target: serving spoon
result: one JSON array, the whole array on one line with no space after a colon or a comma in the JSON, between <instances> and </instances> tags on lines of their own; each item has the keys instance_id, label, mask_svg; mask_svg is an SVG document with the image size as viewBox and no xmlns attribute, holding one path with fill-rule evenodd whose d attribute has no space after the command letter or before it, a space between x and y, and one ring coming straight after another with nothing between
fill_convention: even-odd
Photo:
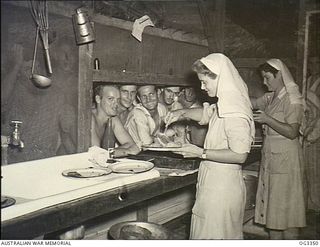
<instances>
[{"instance_id":1,"label":"serving spoon","mask_svg":"<svg viewBox=\"0 0 320 247\"><path fill-rule=\"evenodd\" d=\"M37 27L36 39L35 43L33 59L31 71L31 75L30 78L34 85L40 88L45 88L50 86L51 84L51 79L41 75L36 74L32 73L34 72L35 59L36 59L37 48L39 36L39 27Z\"/></svg>"}]
</instances>

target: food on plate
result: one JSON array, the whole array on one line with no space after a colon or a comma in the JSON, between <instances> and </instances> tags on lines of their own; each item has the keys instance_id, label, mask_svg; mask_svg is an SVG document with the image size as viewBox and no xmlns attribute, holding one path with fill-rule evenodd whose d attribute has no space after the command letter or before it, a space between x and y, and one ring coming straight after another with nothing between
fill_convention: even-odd
<instances>
[{"instance_id":1,"label":"food on plate","mask_svg":"<svg viewBox=\"0 0 320 247\"><path fill-rule=\"evenodd\" d=\"M167 145L169 143L173 141L173 139L168 136L164 133L158 133L155 139L157 140L159 144L163 147Z\"/></svg>"},{"instance_id":2,"label":"food on plate","mask_svg":"<svg viewBox=\"0 0 320 247\"><path fill-rule=\"evenodd\" d=\"M154 143L149 146L150 147L181 147L181 144L183 143L177 142L175 142L173 136L169 136L164 133L158 133L154 140ZM170 135L169 129L166 133L168 132Z\"/></svg>"}]
</instances>

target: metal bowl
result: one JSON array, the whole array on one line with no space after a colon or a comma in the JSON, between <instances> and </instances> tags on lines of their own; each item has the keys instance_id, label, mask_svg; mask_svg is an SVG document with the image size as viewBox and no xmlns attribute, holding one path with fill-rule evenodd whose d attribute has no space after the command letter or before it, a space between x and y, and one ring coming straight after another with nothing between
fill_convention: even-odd
<instances>
[{"instance_id":1,"label":"metal bowl","mask_svg":"<svg viewBox=\"0 0 320 247\"><path fill-rule=\"evenodd\" d=\"M163 240L170 239L170 234L168 230L164 227L161 225L155 223L145 222L131 221L127 221L129 222L124 222L118 223L112 226L109 230L109 234L112 239L119 240Z\"/></svg>"}]
</instances>

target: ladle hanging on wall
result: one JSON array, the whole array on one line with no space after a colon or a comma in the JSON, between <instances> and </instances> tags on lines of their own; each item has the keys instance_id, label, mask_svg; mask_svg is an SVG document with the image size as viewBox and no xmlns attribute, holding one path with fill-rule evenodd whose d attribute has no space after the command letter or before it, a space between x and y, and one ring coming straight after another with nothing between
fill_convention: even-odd
<instances>
[{"instance_id":1,"label":"ladle hanging on wall","mask_svg":"<svg viewBox=\"0 0 320 247\"><path fill-rule=\"evenodd\" d=\"M31 76L30 78L34 85L41 88L49 87L51 84L51 79L41 75L35 74L34 73L34 68L36 56L38 43L39 35L39 27L37 27L36 37L34 51L33 55L33 59L31 71Z\"/></svg>"}]
</instances>

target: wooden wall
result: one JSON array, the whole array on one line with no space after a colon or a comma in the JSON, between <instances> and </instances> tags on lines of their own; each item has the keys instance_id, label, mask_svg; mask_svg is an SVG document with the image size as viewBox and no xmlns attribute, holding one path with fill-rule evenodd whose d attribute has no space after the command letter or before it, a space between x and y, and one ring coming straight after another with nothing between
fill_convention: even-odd
<instances>
[{"instance_id":1,"label":"wooden wall","mask_svg":"<svg viewBox=\"0 0 320 247\"><path fill-rule=\"evenodd\" d=\"M193 85L199 88L200 84L196 77L189 75L192 73L191 66L195 60L200 58L209 54L208 47L196 44L185 43L160 37L153 36L146 33L143 34L143 39L141 43L131 36L131 31L99 24L95 24L96 34L97 38L94 44L93 54L93 58L98 58L100 62L100 70L111 70L120 74L124 70L127 72L136 72L140 74L148 73L153 74L173 75L179 78L184 78L184 83ZM264 58L256 59L248 59L244 58L240 59L236 57L229 57L233 62L248 85L250 94L254 95L261 94L263 90L261 80L256 70L257 66L266 60ZM182 81L177 81L178 86ZM135 82L134 77L131 82ZM289 64L292 65L292 60ZM149 82L145 81L146 85ZM100 78L102 81L102 74Z\"/></svg>"},{"instance_id":2,"label":"wooden wall","mask_svg":"<svg viewBox=\"0 0 320 247\"><path fill-rule=\"evenodd\" d=\"M2 55L1 59L2 83L1 88L8 92L1 100L1 114L2 118L1 129L1 135L8 135L11 131L9 124L11 120L18 119L23 121L22 136L25 142L25 148L21 151L14 150L9 156L9 163L53 156L59 143L58 122L61 109L74 108L81 114L71 120L72 127L78 129L78 151L86 151L90 137L90 103L92 95L92 78L94 81L121 82L114 79L122 73L133 73L126 77L127 82L151 83L165 85L167 82L172 85L191 84L199 88L200 84L190 69L193 62L197 59L210 53L207 45L198 38L180 31L147 27L142 35L143 39L141 43L131 36L132 22L125 21L95 14L93 18L95 25L96 41L89 46L85 45L78 47L75 43L71 17L74 12L74 6L68 7L67 1L55 2L49 2L49 21L50 31L49 36L53 70L53 85L46 89L39 89L33 86L28 78L31 68L31 64L20 70L25 72L24 78L15 79L13 83L9 83L7 78L15 63L13 50L14 44L21 44L24 52L23 61L32 59L35 31L35 27L25 1L2 2L1 7L1 45ZM249 87L249 95L260 96L263 92L261 81L256 71L256 67L266 59L262 58L256 59L251 53L251 58L230 57ZM37 60L40 66L35 71L40 74L46 75L41 45L39 45ZM99 58L101 71L97 73L93 70L90 59ZM86 48L93 51L92 57L88 56ZM225 29L225 37L228 37L229 29ZM110 76L110 71L115 72L116 76ZM87 53L85 63L82 56ZM229 45L224 50L228 54ZM291 61L291 68L295 61ZM81 57L80 62L77 56Z\"/></svg>"},{"instance_id":3,"label":"wooden wall","mask_svg":"<svg viewBox=\"0 0 320 247\"><path fill-rule=\"evenodd\" d=\"M17 119L22 121L22 136L25 146L21 151L16 149L9 149L8 162L10 163L50 157L56 154L56 150L59 143L59 138L58 119L63 110L77 107L78 60L78 48L75 44L71 18L49 14L49 24L50 32L49 36L50 46L50 52L53 72L52 79L52 86L45 89L40 89L34 86L29 79L31 72L31 63L35 41L36 28L28 8L22 7L17 7L1 1L1 87L2 91L1 104L1 135L9 135L12 131L10 124L11 120ZM38 51L36 61L38 65L35 69L34 73L46 76L45 62L43 54L43 50L42 43L39 38ZM65 116L70 118L72 128L77 128L77 123L75 118L70 116ZM23 53L19 58L14 49L22 49ZM10 73L14 75L10 81Z\"/></svg>"},{"instance_id":4,"label":"wooden wall","mask_svg":"<svg viewBox=\"0 0 320 247\"><path fill-rule=\"evenodd\" d=\"M183 76L190 71L190 67L195 60L209 53L206 46L195 45L150 35L144 33L141 44L132 36L130 31L112 27L104 26L100 24L95 24L97 40L94 44L94 58L99 58L100 62L100 66L102 70L113 70L121 72L124 70L134 72L172 75Z\"/></svg>"}]
</instances>

